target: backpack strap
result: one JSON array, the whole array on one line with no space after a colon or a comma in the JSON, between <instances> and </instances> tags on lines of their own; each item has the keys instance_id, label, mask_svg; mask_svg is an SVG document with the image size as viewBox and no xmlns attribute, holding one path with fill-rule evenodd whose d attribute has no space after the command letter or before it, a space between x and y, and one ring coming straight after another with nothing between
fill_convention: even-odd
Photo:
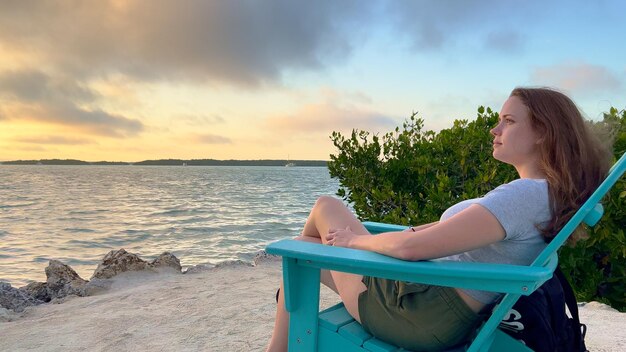
<instances>
[{"instance_id":1,"label":"backpack strap","mask_svg":"<svg viewBox=\"0 0 626 352\"><path fill-rule=\"evenodd\" d=\"M588 351L584 343L584 338L586 334L586 325L580 323L578 308L576 300L575 295L571 286L558 265L553 273L557 278L562 288L564 295L566 305L569 311L572 316L573 322L575 325L574 334L575 334L574 338L578 348L577 350L584 351Z\"/></svg>"}]
</instances>

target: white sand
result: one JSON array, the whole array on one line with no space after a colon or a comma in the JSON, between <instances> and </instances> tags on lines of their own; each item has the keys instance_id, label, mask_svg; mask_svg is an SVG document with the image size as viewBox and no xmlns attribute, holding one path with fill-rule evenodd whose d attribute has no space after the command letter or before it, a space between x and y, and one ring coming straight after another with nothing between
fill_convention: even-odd
<instances>
[{"instance_id":1,"label":"white sand","mask_svg":"<svg viewBox=\"0 0 626 352\"><path fill-rule=\"evenodd\" d=\"M112 289L94 296L69 298L62 304L48 304L27 309L21 316L8 315L6 310L0 312L0 351L262 351L270 336L275 312L274 294L282 271L278 261L265 261L255 267L241 266L229 266L193 274L160 274L138 273L117 277ZM626 315L598 303L590 303L581 308L581 319L588 325L587 344L590 351L626 351ZM324 288L322 292L322 306L327 306L337 301L333 293Z\"/></svg>"}]
</instances>

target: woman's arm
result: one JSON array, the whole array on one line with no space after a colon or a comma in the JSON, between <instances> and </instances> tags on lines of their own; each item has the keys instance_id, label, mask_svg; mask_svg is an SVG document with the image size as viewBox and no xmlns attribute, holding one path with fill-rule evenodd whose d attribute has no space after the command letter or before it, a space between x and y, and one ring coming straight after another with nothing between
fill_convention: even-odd
<instances>
[{"instance_id":1,"label":"woman's arm","mask_svg":"<svg viewBox=\"0 0 626 352\"><path fill-rule=\"evenodd\" d=\"M437 221L435 222L434 222L417 226L412 226L403 231L404 232L415 232L420 231L424 229L428 228L440 222Z\"/></svg>"},{"instance_id":2,"label":"woman's arm","mask_svg":"<svg viewBox=\"0 0 626 352\"><path fill-rule=\"evenodd\" d=\"M474 204L446 220L432 225L415 232L408 231L383 233L376 235L357 235L348 229L329 233L327 237L329 244L339 246L368 250L405 260L422 260L438 258L467 251L485 246L502 240L505 236L505 230L493 214L480 205Z\"/></svg>"}]
</instances>

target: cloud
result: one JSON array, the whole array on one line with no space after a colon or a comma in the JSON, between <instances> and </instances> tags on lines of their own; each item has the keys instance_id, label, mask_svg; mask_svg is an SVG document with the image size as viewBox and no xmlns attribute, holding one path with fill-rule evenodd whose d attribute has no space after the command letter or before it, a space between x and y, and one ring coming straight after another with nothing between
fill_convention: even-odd
<instances>
[{"instance_id":1,"label":"cloud","mask_svg":"<svg viewBox=\"0 0 626 352\"><path fill-rule=\"evenodd\" d=\"M398 0L385 3L385 9L395 30L409 39L413 48L418 51L440 49L468 33L481 33L480 28L487 28L490 32L501 31L500 24L490 19L502 16L503 12L509 11L511 4L505 1L491 0L469 1L457 1L451 0L429 1ZM486 40L488 46L492 47L491 42L500 38L489 38L494 36L490 34L482 40ZM531 6L527 5L517 10L523 13L528 12ZM514 20L509 20L511 26ZM513 34L516 32L508 31Z\"/></svg>"},{"instance_id":2,"label":"cloud","mask_svg":"<svg viewBox=\"0 0 626 352\"><path fill-rule=\"evenodd\" d=\"M510 10L510 3L496 0L466 1L415 1L407 0L385 1L330 0L308 1L274 0L255 1L247 0L190 0L183 3L161 0L102 1L78 3L69 0L52 2L16 1L4 4L0 16L0 43L4 49L36 56L40 62L68 76L79 78L83 81L121 74L139 81L189 81L203 83L227 83L239 86L255 87L265 83L280 82L284 73L296 71L317 71L350 58L355 46L360 45L381 28L399 37L406 37L417 50L440 48L477 28L487 28L489 33L501 30L501 22L489 20ZM515 11L522 15L506 22L512 27L525 25L519 17L534 11L537 6L525 5ZM487 39L487 42L499 49L499 37ZM524 36L517 35L519 42Z\"/></svg>"},{"instance_id":3,"label":"cloud","mask_svg":"<svg viewBox=\"0 0 626 352\"><path fill-rule=\"evenodd\" d=\"M160 0L104 1L82 3L61 0L50 2L10 2L3 5L0 14L0 48L14 57L28 58L12 62L10 72L0 66L0 100L7 108L0 118L4 120L24 119L71 126L88 133L120 138L135 135L146 129L139 120L106 111L103 104L111 103L111 91L116 89L106 82L114 81L158 83L188 83L218 85L225 83L239 87L253 88L268 84L280 83L284 73L296 70L322 70L332 63L339 62L349 57L352 51L352 40L371 13L371 9L355 0L303 2L283 0L251 1L244 0L222 1L191 0L180 3ZM183 122L192 126L223 123L223 116L184 116ZM228 139L205 136L204 143L231 143Z\"/></svg>"},{"instance_id":4,"label":"cloud","mask_svg":"<svg viewBox=\"0 0 626 352\"><path fill-rule=\"evenodd\" d=\"M194 134L196 135L192 135L191 141L192 140L198 143L205 144L232 144L232 140L229 138L213 134Z\"/></svg>"},{"instance_id":5,"label":"cloud","mask_svg":"<svg viewBox=\"0 0 626 352\"><path fill-rule=\"evenodd\" d=\"M142 131L144 127L140 121L127 118L123 116L109 113L99 109L92 110L88 110L71 106L52 106L43 114L36 118L40 121L46 121L72 125L83 129L94 134L112 137L126 137L135 135Z\"/></svg>"},{"instance_id":6,"label":"cloud","mask_svg":"<svg viewBox=\"0 0 626 352\"><path fill-rule=\"evenodd\" d=\"M89 144L94 143L88 139L80 138L76 138L61 136L39 136L37 137L18 137L13 139L13 141L21 143L36 144L67 145L78 145Z\"/></svg>"},{"instance_id":7,"label":"cloud","mask_svg":"<svg viewBox=\"0 0 626 352\"><path fill-rule=\"evenodd\" d=\"M173 123L182 123L187 125L196 127L201 126L220 124L224 123L225 119L221 116L217 114L209 115L211 116L201 115L182 114L175 116L172 120Z\"/></svg>"},{"instance_id":8,"label":"cloud","mask_svg":"<svg viewBox=\"0 0 626 352\"><path fill-rule=\"evenodd\" d=\"M123 116L109 113L96 108L91 110L74 106L70 104L48 104L44 103L35 105L22 105L18 104L12 107L4 121L18 120L21 121L33 121L43 123L47 123L65 126L73 130L78 130L87 134L118 138L128 137L136 135L144 130L144 124L137 120L128 118Z\"/></svg>"},{"instance_id":9,"label":"cloud","mask_svg":"<svg viewBox=\"0 0 626 352\"><path fill-rule=\"evenodd\" d=\"M379 112L372 108L373 98L359 91L341 91L325 85L311 96L305 99L310 101L301 104L297 111L267 117L261 121L262 127L273 132L278 132L287 139L297 135L297 138L311 138L315 139L319 137L327 138L332 131L348 132L354 129L366 130L376 133L382 131L386 132L396 127L400 119Z\"/></svg>"},{"instance_id":10,"label":"cloud","mask_svg":"<svg viewBox=\"0 0 626 352\"><path fill-rule=\"evenodd\" d=\"M338 2L332 1L298 2L285 0L249 1L213 1L195 0L182 3L168 1L136 0L127 2L105 1L78 3L71 1L41 2L13 2L4 5L0 17L0 43L18 51L35 53L55 68L71 76L89 78L121 73L139 80L183 80L203 82L225 82L242 85L252 85L279 80L283 71L296 69L315 70L325 67L328 62L343 59L349 56L352 50L351 38L370 13L370 8L355 0Z\"/></svg>"},{"instance_id":11,"label":"cloud","mask_svg":"<svg viewBox=\"0 0 626 352\"><path fill-rule=\"evenodd\" d=\"M44 98L46 92L47 76L40 72L32 71L13 71L9 72L4 72L0 74L0 97L7 96L24 101L36 101Z\"/></svg>"},{"instance_id":12,"label":"cloud","mask_svg":"<svg viewBox=\"0 0 626 352\"><path fill-rule=\"evenodd\" d=\"M3 149L7 150L23 152L47 152L51 150L38 145L9 145L7 146L3 146ZM8 160L10 159L6 159L4 160Z\"/></svg>"},{"instance_id":13,"label":"cloud","mask_svg":"<svg viewBox=\"0 0 626 352\"><path fill-rule=\"evenodd\" d=\"M94 91L79 82L69 79L64 79L58 76L51 76L41 71L33 70L18 70L16 71L10 71L0 72L0 97L16 99L22 102L48 102L68 100L81 103L94 101L98 96Z\"/></svg>"},{"instance_id":14,"label":"cloud","mask_svg":"<svg viewBox=\"0 0 626 352\"><path fill-rule=\"evenodd\" d=\"M321 104L312 104L304 106L298 111L292 114L270 117L265 120L264 124L271 129L296 134L306 134L320 132L325 133L329 135L332 131L348 131L353 129L357 129L375 131L390 129L397 125L397 119L373 111L369 111L356 108L345 108L330 104L323 103Z\"/></svg>"},{"instance_id":15,"label":"cloud","mask_svg":"<svg viewBox=\"0 0 626 352\"><path fill-rule=\"evenodd\" d=\"M17 119L44 122L76 127L92 134L114 137L123 137L135 135L142 131L144 127L140 121L104 111L98 107L90 108L86 106L95 102L100 95L79 82L56 75L49 75L43 72L34 70L22 70L20 71L9 71L0 73L0 99L10 111L10 113L4 112L4 120Z\"/></svg>"},{"instance_id":16,"label":"cloud","mask_svg":"<svg viewBox=\"0 0 626 352\"><path fill-rule=\"evenodd\" d=\"M620 89L622 83L616 74L612 73L610 70L603 66L581 62L577 63L564 63L543 67L538 67L532 70L530 80L536 84L552 86L575 93L586 95Z\"/></svg>"},{"instance_id":17,"label":"cloud","mask_svg":"<svg viewBox=\"0 0 626 352\"><path fill-rule=\"evenodd\" d=\"M524 41L520 33L514 31L500 30L489 33L485 41L486 48L495 50L504 53L510 54L519 52L523 49Z\"/></svg>"}]
</instances>

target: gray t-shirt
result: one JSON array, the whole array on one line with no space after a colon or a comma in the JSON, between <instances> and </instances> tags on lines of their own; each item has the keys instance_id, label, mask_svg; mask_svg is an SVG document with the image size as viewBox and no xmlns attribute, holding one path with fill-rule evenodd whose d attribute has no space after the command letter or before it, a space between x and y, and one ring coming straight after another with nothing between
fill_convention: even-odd
<instances>
[{"instance_id":1,"label":"gray t-shirt","mask_svg":"<svg viewBox=\"0 0 626 352\"><path fill-rule=\"evenodd\" d=\"M471 199L455 204L442 214L440 221L443 221L474 204L479 204L491 212L496 218L505 230L505 238L501 241L481 248L442 258L440 259L467 262L478 262L523 265L529 265L545 247L546 245L537 227L546 223L550 218L550 211L548 187L546 180L542 179L519 179L500 186L480 198ZM497 299L501 294L487 291L463 290L468 295L481 302L487 304Z\"/></svg>"}]
</instances>

